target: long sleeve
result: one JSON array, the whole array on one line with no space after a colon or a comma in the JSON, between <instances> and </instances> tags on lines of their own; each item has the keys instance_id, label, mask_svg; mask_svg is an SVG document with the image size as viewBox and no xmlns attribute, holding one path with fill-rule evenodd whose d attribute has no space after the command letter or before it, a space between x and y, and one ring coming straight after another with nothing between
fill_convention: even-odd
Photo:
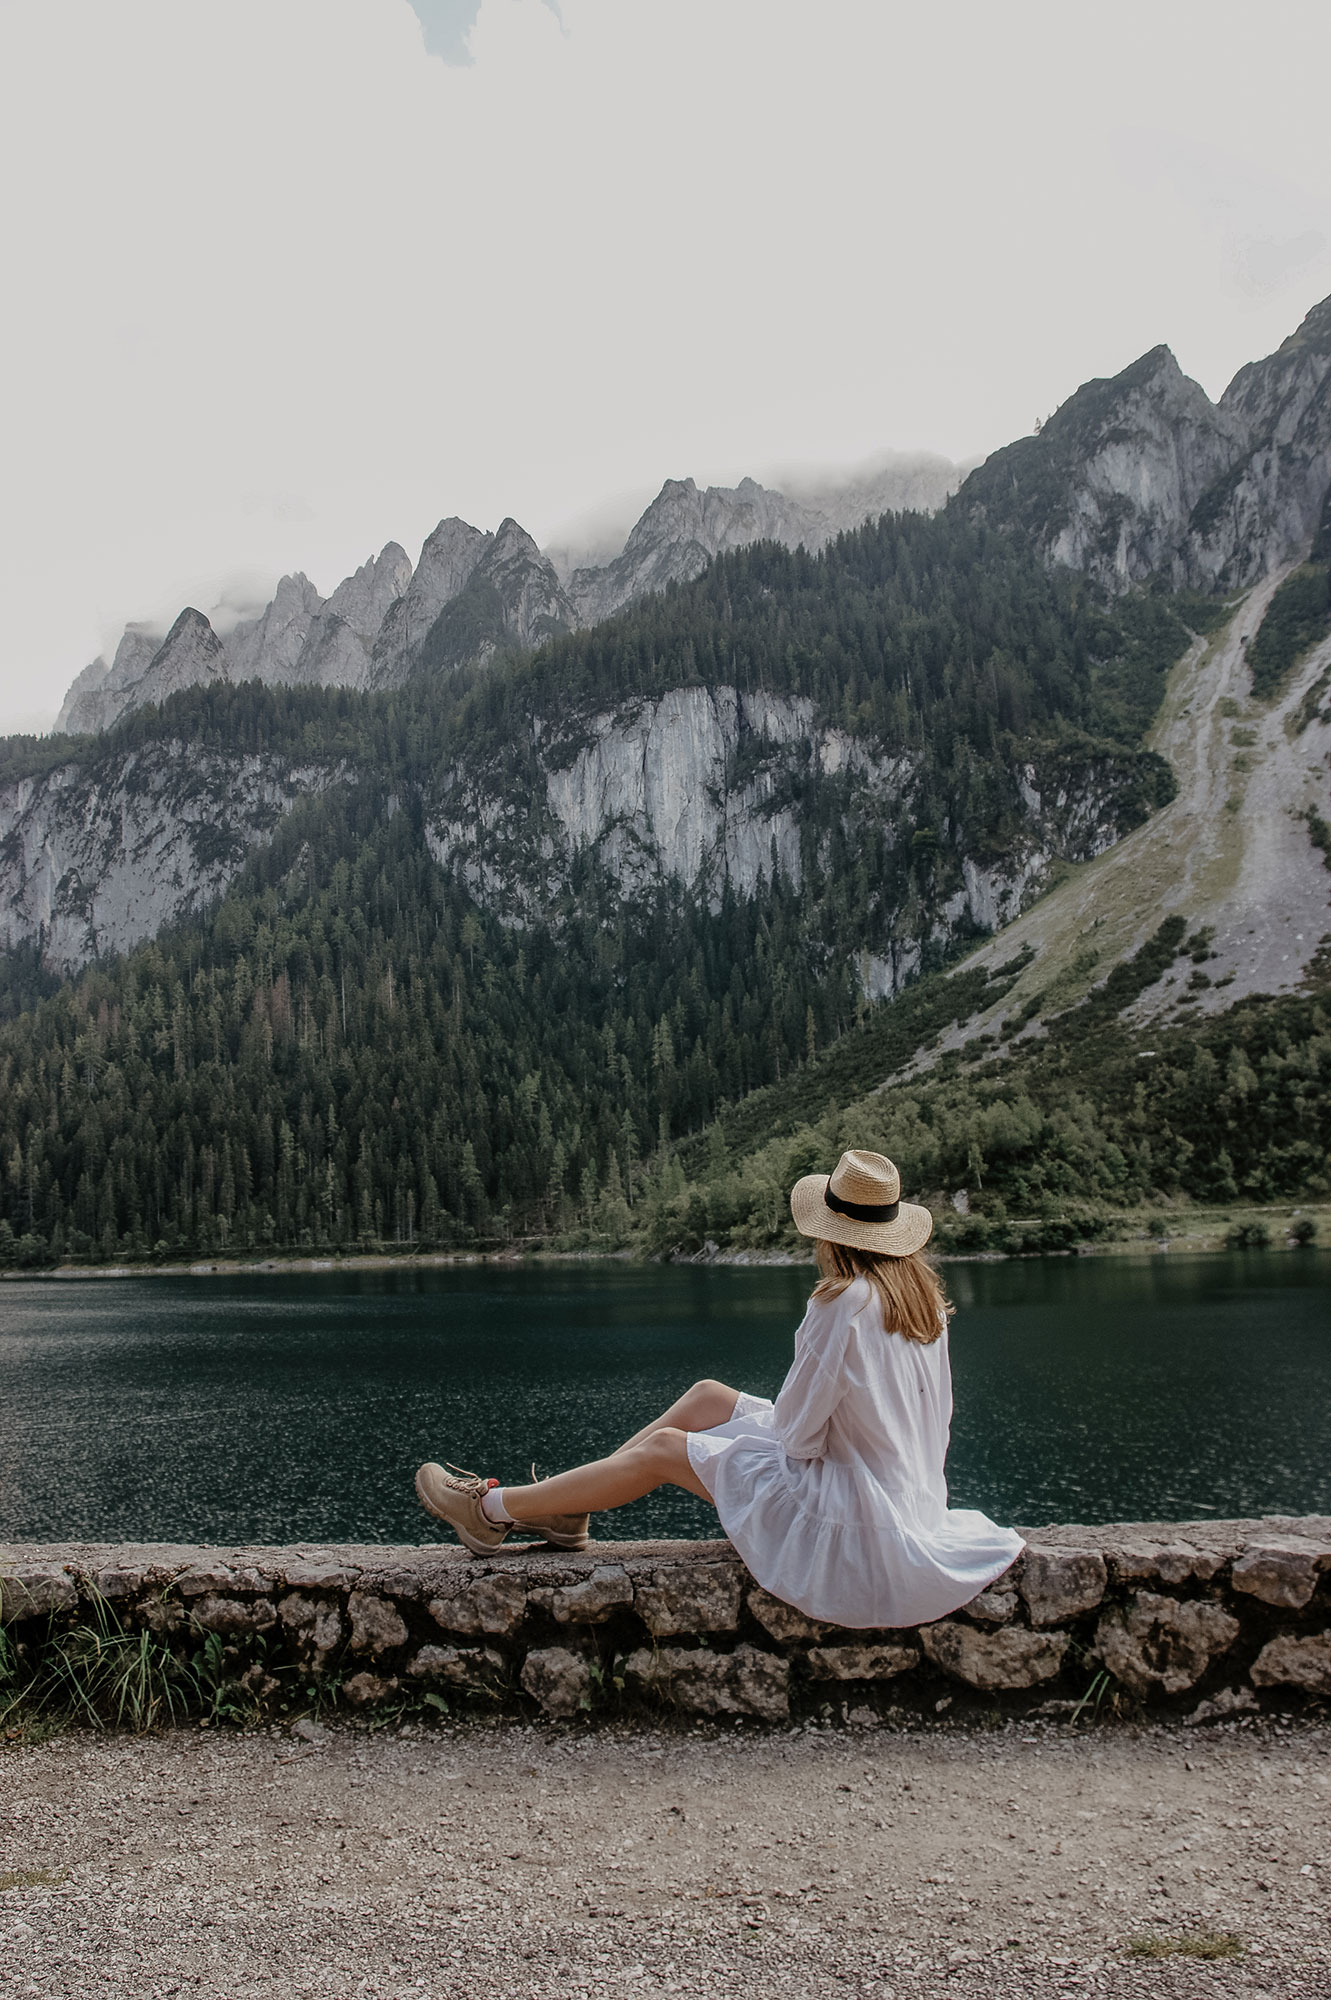
<instances>
[{"instance_id":1,"label":"long sleeve","mask_svg":"<svg viewBox=\"0 0 1331 2000\"><path fill-rule=\"evenodd\" d=\"M795 1359L774 1404L775 1430L788 1457L810 1460L822 1457L830 1418L848 1390L843 1365L853 1319L844 1297L826 1305L812 1305L798 1336Z\"/></svg>"}]
</instances>

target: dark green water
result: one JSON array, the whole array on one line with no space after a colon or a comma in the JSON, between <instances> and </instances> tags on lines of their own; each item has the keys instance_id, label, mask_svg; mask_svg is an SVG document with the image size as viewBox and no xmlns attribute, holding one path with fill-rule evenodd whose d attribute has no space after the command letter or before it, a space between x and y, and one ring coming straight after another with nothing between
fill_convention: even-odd
<instances>
[{"instance_id":1,"label":"dark green water","mask_svg":"<svg viewBox=\"0 0 1331 2000\"><path fill-rule=\"evenodd\" d=\"M511 1481L608 1450L703 1374L773 1395L784 1373L811 1276L807 1270L604 1266L4 1284L0 1289L0 1540L424 1540L434 1532L413 1499L411 1476L420 1459L439 1456ZM950 1266L957 1413L949 1471L953 1500L1019 1524L1331 1510L1331 1254L1026 1262ZM715 1515L693 1497L668 1489L620 1512L612 1531L629 1536L715 1533Z\"/></svg>"}]
</instances>

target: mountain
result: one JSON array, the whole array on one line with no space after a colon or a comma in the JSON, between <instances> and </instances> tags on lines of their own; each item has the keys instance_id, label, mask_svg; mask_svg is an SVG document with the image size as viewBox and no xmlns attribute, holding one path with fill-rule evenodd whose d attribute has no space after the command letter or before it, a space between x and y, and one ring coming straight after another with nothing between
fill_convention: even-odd
<instances>
[{"instance_id":1,"label":"mountain","mask_svg":"<svg viewBox=\"0 0 1331 2000\"><path fill-rule=\"evenodd\" d=\"M892 507L933 510L956 488L959 470L940 458L900 455L847 482L827 482L795 500L744 479L738 487L698 489L692 480L668 480L616 557L572 571L552 561L511 517L490 535L453 516L441 521L426 540L414 571L401 545L391 543L341 584L325 603L304 574L284 576L266 608L221 634L228 676L237 683L253 678L272 685L385 688L400 686L417 674L454 671L609 616L648 592L694 578L722 551L766 538L816 551L832 536ZM100 659L82 671L67 693L56 727L72 734L95 732L152 697L142 678L147 655L161 642L147 627L128 626L110 668Z\"/></svg>"},{"instance_id":2,"label":"mountain","mask_svg":"<svg viewBox=\"0 0 1331 2000\"><path fill-rule=\"evenodd\" d=\"M394 544L322 606L293 578L271 644L358 662L352 687L232 678L231 644L191 609L123 682L150 693L84 742L14 739L0 756L0 1258L540 1238L677 1249L780 1241L783 1179L844 1143L881 1141L983 1247L1042 1247L1099 1229L1126 1203L1318 1198L1326 1179L1331 1042L1323 1005L1331 940L1331 508L1323 481L1326 361L1320 313L1212 406L1162 350L1073 398L1040 432L980 467L939 513L892 513L811 546L772 535L706 556L705 539L793 522L764 491L671 485L647 513L622 582L666 581L584 623L573 585L512 521L491 536L443 522L414 571Z\"/></svg>"},{"instance_id":3,"label":"mountain","mask_svg":"<svg viewBox=\"0 0 1331 2000\"><path fill-rule=\"evenodd\" d=\"M1047 560L1069 565L1116 591L1153 579L1178 587L1227 592L1249 587L1312 541L1331 479L1331 305L1331 298L1316 306L1275 354L1241 369L1216 405L1182 372L1168 347L1156 347L1115 378L1087 382L1034 435L994 453L963 483L960 502L987 519L1028 531Z\"/></svg>"}]
</instances>

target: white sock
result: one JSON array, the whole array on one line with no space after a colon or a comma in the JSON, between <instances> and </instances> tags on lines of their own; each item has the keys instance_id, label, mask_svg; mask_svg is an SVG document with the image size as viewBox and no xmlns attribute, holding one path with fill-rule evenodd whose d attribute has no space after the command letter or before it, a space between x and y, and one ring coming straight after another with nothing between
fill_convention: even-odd
<instances>
[{"instance_id":1,"label":"white sock","mask_svg":"<svg viewBox=\"0 0 1331 2000\"><path fill-rule=\"evenodd\" d=\"M497 1525L514 1525L514 1520L503 1505L503 1487L496 1486L491 1488L482 1496L481 1503L482 1511L487 1519Z\"/></svg>"}]
</instances>

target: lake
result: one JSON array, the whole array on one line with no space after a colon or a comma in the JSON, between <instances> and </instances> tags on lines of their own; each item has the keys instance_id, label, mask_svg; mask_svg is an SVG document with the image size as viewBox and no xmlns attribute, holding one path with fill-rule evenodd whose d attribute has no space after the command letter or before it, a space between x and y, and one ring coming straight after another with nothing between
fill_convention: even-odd
<instances>
[{"instance_id":1,"label":"lake","mask_svg":"<svg viewBox=\"0 0 1331 2000\"><path fill-rule=\"evenodd\" d=\"M781 1382L813 1273L807 1269L574 1264L195 1278L7 1282L0 1286L0 1540L421 1541L436 1533L412 1493L413 1470L424 1457L444 1458L512 1482L609 1450L703 1374L770 1396ZM945 1273L959 1310L952 1334L957 1407L949 1472L953 1500L1016 1524L1331 1511L1331 1253L954 1263ZM601 1536L709 1535L716 1517L696 1498L669 1488L599 1522Z\"/></svg>"}]
</instances>

